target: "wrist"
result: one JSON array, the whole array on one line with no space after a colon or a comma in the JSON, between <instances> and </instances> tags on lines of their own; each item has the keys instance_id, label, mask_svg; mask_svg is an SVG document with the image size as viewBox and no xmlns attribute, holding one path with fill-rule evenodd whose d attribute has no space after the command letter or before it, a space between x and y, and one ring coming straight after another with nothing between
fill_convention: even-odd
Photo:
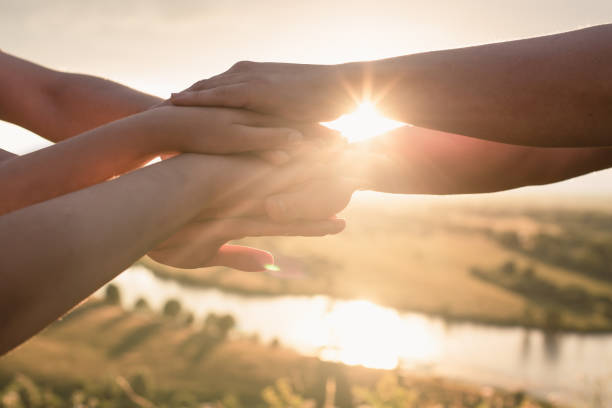
<instances>
[{"instance_id":1,"label":"wrist","mask_svg":"<svg viewBox=\"0 0 612 408\"><path fill-rule=\"evenodd\" d=\"M383 104L383 99L387 100L400 83L405 81L407 76L415 76L407 68L406 57L380 60L352 62L336 65L336 71L343 82L351 90L353 97L357 97L359 101L369 100L373 103L379 104Z\"/></svg>"},{"instance_id":2,"label":"wrist","mask_svg":"<svg viewBox=\"0 0 612 408\"><path fill-rule=\"evenodd\" d=\"M157 105L149 109L134 116L135 124L133 135L134 142L139 144L140 150L143 155L152 155L154 156L172 152L180 152L181 148L176 141L176 133L168 129L168 125L172 118L170 118L166 108Z\"/></svg>"}]
</instances>

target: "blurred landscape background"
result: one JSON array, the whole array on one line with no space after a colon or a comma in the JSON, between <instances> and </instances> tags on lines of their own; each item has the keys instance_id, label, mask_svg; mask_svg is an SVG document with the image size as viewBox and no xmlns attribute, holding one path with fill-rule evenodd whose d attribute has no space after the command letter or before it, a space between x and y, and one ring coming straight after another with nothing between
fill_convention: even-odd
<instances>
[{"instance_id":1,"label":"blurred landscape background","mask_svg":"<svg viewBox=\"0 0 612 408\"><path fill-rule=\"evenodd\" d=\"M274 252L280 270L256 275L220 268L188 271L165 267L145 258L75 310L12 353L0 359L0 407L393 407L530 407L549 406L612 407L612 195L610 169L554 185L479 196L441 197L401 197L359 192L343 215L349 224L344 234L322 238L256 238L243 242ZM473 1L319 1L303 2L259 1L107 1L103 2L0 0L0 35L3 51L58 69L99 75L163 97L200 79L216 74L240 60L330 63L377 58L535 36L609 22L612 17L612 2L594 0L587 3L560 0L500 2ZM20 128L0 122L1 148L23 154L49 144Z\"/></svg>"}]
</instances>

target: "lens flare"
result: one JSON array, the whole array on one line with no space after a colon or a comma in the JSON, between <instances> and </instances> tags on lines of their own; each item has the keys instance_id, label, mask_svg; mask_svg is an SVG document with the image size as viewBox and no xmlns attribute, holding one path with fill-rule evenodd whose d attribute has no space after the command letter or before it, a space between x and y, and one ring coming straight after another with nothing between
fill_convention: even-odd
<instances>
[{"instance_id":1,"label":"lens flare","mask_svg":"<svg viewBox=\"0 0 612 408\"><path fill-rule=\"evenodd\" d=\"M265 270L272 272L279 272L282 270L277 265L271 264L266 264L268 265L264 265Z\"/></svg>"},{"instance_id":2,"label":"lens flare","mask_svg":"<svg viewBox=\"0 0 612 408\"><path fill-rule=\"evenodd\" d=\"M386 132L406 124L382 116L376 109L373 103L369 101L363 101L354 112L344 115L334 121L322 123L326 126L339 131L347 138L350 143L364 140Z\"/></svg>"}]
</instances>

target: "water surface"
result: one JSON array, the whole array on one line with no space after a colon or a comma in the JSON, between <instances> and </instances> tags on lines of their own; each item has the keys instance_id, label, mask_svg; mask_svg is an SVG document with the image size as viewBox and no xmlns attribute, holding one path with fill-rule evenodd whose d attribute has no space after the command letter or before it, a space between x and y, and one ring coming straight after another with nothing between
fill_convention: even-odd
<instances>
[{"instance_id":1,"label":"water surface","mask_svg":"<svg viewBox=\"0 0 612 408\"><path fill-rule=\"evenodd\" d=\"M417 313L405 313L364 300L336 300L327 296L294 296L260 297L231 294L215 289L197 288L158 278L144 266L134 266L113 281L120 287L125 306L131 307L139 297L145 298L154 309L160 309L169 298L177 298L200 322L209 312L233 314L240 332L255 334L265 343L276 339L286 346L291 347L304 354L318 356L322 359L377 368L391 369L397 367L407 370L442 375L487 385L526 390L556 400L586 402L599 395L609 402L612 395L612 335L572 334L548 335L539 330L505 327L495 327L477 324L447 324L444 320Z\"/></svg>"}]
</instances>

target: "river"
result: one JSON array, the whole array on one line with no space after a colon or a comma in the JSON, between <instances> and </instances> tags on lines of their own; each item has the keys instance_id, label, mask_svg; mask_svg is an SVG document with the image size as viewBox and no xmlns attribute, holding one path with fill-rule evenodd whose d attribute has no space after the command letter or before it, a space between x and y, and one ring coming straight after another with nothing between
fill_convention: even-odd
<instances>
[{"instance_id":1,"label":"river","mask_svg":"<svg viewBox=\"0 0 612 408\"><path fill-rule=\"evenodd\" d=\"M531 330L515 327L496 327L470 323L448 324L444 320L417 313L402 312L364 300L338 300L325 296L286 296L270 297L248 296L226 293L217 289L191 287L169 280L160 279L143 266L137 265L120 275L113 282L120 287L123 305L130 308L139 297L145 298L154 309L160 309L168 299L175 298L200 321L210 312L233 314L235 318L238 332L255 334L264 342L277 341L306 355L314 355L326 360L386 369L400 368L408 371L444 376L486 385L525 390L552 400L579 403L586 403L597 397L609 402L612 397L612 334L566 334L548 335L539 330Z\"/></svg>"}]
</instances>

